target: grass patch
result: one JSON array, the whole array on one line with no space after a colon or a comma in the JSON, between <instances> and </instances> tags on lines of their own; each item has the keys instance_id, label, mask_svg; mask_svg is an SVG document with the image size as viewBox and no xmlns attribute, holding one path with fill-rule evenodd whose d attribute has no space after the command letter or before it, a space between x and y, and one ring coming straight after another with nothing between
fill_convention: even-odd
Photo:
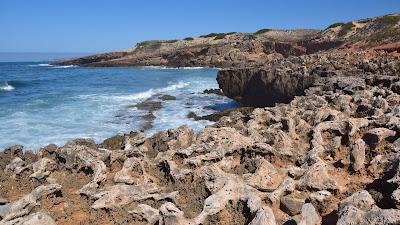
<instances>
[{"instance_id":1,"label":"grass patch","mask_svg":"<svg viewBox=\"0 0 400 225\"><path fill-rule=\"evenodd\" d=\"M337 27L345 25L345 23L341 22L337 22L339 23L335 23L329 26L328 29Z\"/></svg>"},{"instance_id":2,"label":"grass patch","mask_svg":"<svg viewBox=\"0 0 400 225\"><path fill-rule=\"evenodd\" d=\"M356 26L351 22L347 23L346 23L342 25L341 24L341 29L338 34L340 36L344 36L350 31L351 31L352 28Z\"/></svg>"},{"instance_id":3,"label":"grass patch","mask_svg":"<svg viewBox=\"0 0 400 225\"><path fill-rule=\"evenodd\" d=\"M183 39L186 41L191 41L195 39L192 37L188 37Z\"/></svg>"},{"instance_id":4,"label":"grass patch","mask_svg":"<svg viewBox=\"0 0 400 225\"><path fill-rule=\"evenodd\" d=\"M396 15L387 15L383 17L382 16L382 21L387 24L394 25L396 25L400 20L400 16Z\"/></svg>"},{"instance_id":5,"label":"grass patch","mask_svg":"<svg viewBox=\"0 0 400 225\"><path fill-rule=\"evenodd\" d=\"M177 40L152 40L148 41L144 41L136 44L136 47L142 48L147 46L151 46L158 45L165 43L174 43L179 41Z\"/></svg>"},{"instance_id":6,"label":"grass patch","mask_svg":"<svg viewBox=\"0 0 400 225\"><path fill-rule=\"evenodd\" d=\"M261 29L255 32L254 35L258 35L266 33L271 31L271 29L269 29L263 28L265 29Z\"/></svg>"},{"instance_id":7,"label":"grass patch","mask_svg":"<svg viewBox=\"0 0 400 225\"><path fill-rule=\"evenodd\" d=\"M237 33L235 32L231 32L227 33L212 33L205 35L199 36L203 38L207 38L214 37L214 40L224 39L227 35L231 35Z\"/></svg>"}]
</instances>

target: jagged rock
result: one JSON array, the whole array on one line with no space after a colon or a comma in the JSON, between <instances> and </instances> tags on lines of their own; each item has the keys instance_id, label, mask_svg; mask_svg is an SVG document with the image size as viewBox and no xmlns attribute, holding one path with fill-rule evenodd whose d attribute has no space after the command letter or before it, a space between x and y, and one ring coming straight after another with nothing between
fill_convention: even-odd
<instances>
[{"instance_id":1,"label":"jagged rock","mask_svg":"<svg viewBox=\"0 0 400 225\"><path fill-rule=\"evenodd\" d=\"M296 215L300 213L302 208L305 203L305 197L302 197L298 195L292 193L292 194L285 196L280 199L281 207L283 210L283 211L292 216Z\"/></svg>"},{"instance_id":2,"label":"jagged rock","mask_svg":"<svg viewBox=\"0 0 400 225\"><path fill-rule=\"evenodd\" d=\"M392 91L398 94L400 94L400 82L395 82L397 83L393 83L390 88L391 88Z\"/></svg>"},{"instance_id":3,"label":"jagged rock","mask_svg":"<svg viewBox=\"0 0 400 225\"><path fill-rule=\"evenodd\" d=\"M184 217L184 213L176 207L173 203L169 202L165 203L160 207L160 213L163 219L164 224L167 225L185 225L190 224L186 218Z\"/></svg>"},{"instance_id":4,"label":"jagged rock","mask_svg":"<svg viewBox=\"0 0 400 225\"><path fill-rule=\"evenodd\" d=\"M340 189L340 188L335 180L331 178L330 174L329 176L325 163L319 162L314 164L309 168L307 169L305 173L300 179L298 184L300 189L308 190L327 190L336 191Z\"/></svg>"},{"instance_id":5,"label":"jagged rock","mask_svg":"<svg viewBox=\"0 0 400 225\"><path fill-rule=\"evenodd\" d=\"M115 183L136 184L144 184L149 182L149 178L146 172L142 162L138 159L136 158L129 158L127 159L126 159L123 165L123 168L114 175L114 181ZM132 176L132 173L135 169L135 177Z\"/></svg>"},{"instance_id":6,"label":"jagged rock","mask_svg":"<svg viewBox=\"0 0 400 225\"><path fill-rule=\"evenodd\" d=\"M280 199L283 195L288 194L294 191L295 189L296 183L293 179L289 178L287 178L281 183L279 187L272 192L268 197L272 204L275 205L279 205L280 201Z\"/></svg>"},{"instance_id":7,"label":"jagged rock","mask_svg":"<svg viewBox=\"0 0 400 225\"><path fill-rule=\"evenodd\" d=\"M132 185L119 184L107 187L90 196L96 201L90 206L94 209L105 209L120 208L134 201L139 201L149 199L159 200L167 198L171 199L175 199L176 192L166 193L168 194L161 193L157 193L160 189L156 184L148 183L150 184Z\"/></svg>"},{"instance_id":8,"label":"jagged rock","mask_svg":"<svg viewBox=\"0 0 400 225\"><path fill-rule=\"evenodd\" d=\"M2 219L0 223L4 223L24 216L30 213L33 208L39 203L36 202L44 196L55 192L61 189L61 185L55 184L51 184L49 185L43 185L38 187L33 190L30 194L26 195L18 200L4 205L0 205L0 216Z\"/></svg>"},{"instance_id":9,"label":"jagged rock","mask_svg":"<svg viewBox=\"0 0 400 225\"><path fill-rule=\"evenodd\" d=\"M368 143L370 145L376 145L378 144L385 139L396 135L396 132L388 129L386 128L375 128L371 130L370 130L365 134L363 138L367 144Z\"/></svg>"},{"instance_id":10,"label":"jagged rock","mask_svg":"<svg viewBox=\"0 0 400 225\"><path fill-rule=\"evenodd\" d=\"M195 153L200 155L192 157L185 159L185 162L189 164L198 166L202 164L203 162L220 160L226 155L244 148L250 146L251 139L242 135L236 130L233 128L224 127L222 128L218 128L206 127L203 131L199 133L194 144L193 144L188 148L179 151L180 154L184 154L189 156ZM229 148L225 147L229 145Z\"/></svg>"},{"instance_id":11,"label":"jagged rock","mask_svg":"<svg viewBox=\"0 0 400 225\"><path fill-rule=\"evenodd\" d=\"M344 207L339 211L338 216L339 217L338 220L337 225L357 225L362 224L363 219L365 212L351 205L349 205Z\"/></svg>"},{"instance_id":12,"label":"jagged rock","mask_svg":"<svg viewBox=\"0 0 400 225\"><path fill-rule=\"evenodd\" d=\"M362 139L358 139L353 146L350 156L350 160L352 164L352 167L354 171L358 171L364 167L365 155L365 143Z\"/></svg>"},{"instance_id":13,"label":"jagged rock","mask_svg":"<svg viewBox=\"0 0 400 225\"><path fill-rule=\"evenodd\" d=\"M374 199L372 197L368 192L369 191L361 190L363 191L356 192L352 194L352 195L341 201L339 205L339 209L349 205L353 206L361 210L366 211L370 209L375 203Z\"/></svg>"},{"instance_id":14,"label":"jagged rock","mask_svg":"<svg viewBox=\"0 0 400 225\"><path fill-rule=\"evenodd\" d=\"M129 213L134 215L134 216L146 221L149 224L154 224L161 219L160 212L160 211L148 205L144 204L139 204L135 209L129 212Z\"/></svg>"},{"instance_id":15,"label":"jagged rock","mask_svg":"<svg viewBox=\"0 0 400 225\"><path fill-rule=\"evenodd\" d=\"M9 221L1 224L8 225L56 225L56 223L52 217L46 213L41 212L37 212L25 217L14 219L16 220Z\"/></svg>"},{"instance_id":16,"label":"jagged rock","mask_svg":"<svg viewBox=\"0 0 400 225\"><path fill-rule=\"evenodd\" d=\"M395 190L392 194L392 198L394 202L394 203L399 210L400 208L400 189Z\"/></svg>"},{"instance_id":17,"label":"jagged rock","mask_svg":"<svg viewBox=\"0 0 400 225\"><path fill-rule=\"evenodd\" d=\"M243 174L242 176L246 183L251 186L258 189L262 189L266 190L267 189L276 188L283 179L282 175L271 163L266 160L262 159L257 159L256 162L259 165L256 165L256 169L253 173Z\"/></svg>"},{"instance_id":18,"label":"jagged rock","mask_svg":"<svg viewBox=\"0 0 400 225\"><path fill-rule=\"evenodd\" d=\"M4 172L7 174L12 174L14 178L19 175L24 171L29 169L29 167L28 166L24 166L26 165L25 161L24 161L20 158L19 157L15 157L11 162L10 164L5 167Z\"/></svg>"},{"instance_id":19,"label":"jagged rock","mask_svg":"<svg viewBox=\"0 0 400 225\"><path fill-rule=\"evenodd\" d=\"M167 174L168 179L169 179L175 182L178 181L182 180L188 175L192 173L193 172L189 169L179 169L175 162L170 160L163 160L161 164L161 166L166 174Z\"/></svg>"},{"instance_id":20,"label":"jagged rock","mask_svg":"<svg viewBox=\"0 0 400 225\"><path fill-rule=\"evenodd\" d=\"M301 220L299 223L299 225L317 225L321 224L321 219L319 215L314 207L311 203L308 203L304 204L301 210Z\"/></svg>"},{"instance_id":21,"label":"jagged rock","mask_svg":"<svg viewBox=\"0 0 400 225\"><path fill-rule=\"evenodd\" d=\"M339 212L339 218L337 224L340 225L354 225L358 224L363 225L382 225L382 224L386 225L399 224L400 222L400 210L392 209L381 209L375 206L369 211L364 211L350 205L343 207Z\"/></svg>"},{"instance_id":22,"label":"jagged rock","mask_svg":"<svg viewBox=\"0 0 400 225\"><path fill-rule=\"evenodd\" d=\"M55 161L48 158L41 158L36 162L32 164L32 166L34 173L32 173L29 177L38 179L39 180L44 178L50 175L50 173L56 169L57 165L56 165Z\"/></svg>"},{"instance_id":23,"label":"jagged rock","mask_svg":"<svg viewBox=\"0 0 400 225\"><path fill-rule=\"evenodd\" d=\"M170 129L167 131L158 133L153 136L148 140L149 144L152 148L157 150L159 152L164 152L171 149L183 149L189 147L192 143L194 136L193 131L185 125L175 129Z\"/></svg>"},{"instance_id":24,"label":"jagged rock","mask_svg":"<svg viewBox=\"0 0 400 225\"><path fill-rule=\"evenodd\" d=\"M307 87L308 88L313 82L315 78L312 76L307 75L290 73L279 70L272 70L268 68L256 69L250 68L245 69L225 70L219 71L217 79L218 82L225 95L238 101L245 105L253 106L257 107L272 106L276 103L287 103L297 95L301 95Z\"/></svg>"},{"instance_id":25,"label":"jagged rock","mask_svg":"<svg viewBox=\"0 0 400 225\"><path fill-rule=\"evenodd\" d=\"M319 211L323 213L325 213L331 211L332 205L332 200L333 196L329 191L323 190L315 193L311 193L306 201L308 201L314 205L317 209Z\"/></svg>"}]
</instances>

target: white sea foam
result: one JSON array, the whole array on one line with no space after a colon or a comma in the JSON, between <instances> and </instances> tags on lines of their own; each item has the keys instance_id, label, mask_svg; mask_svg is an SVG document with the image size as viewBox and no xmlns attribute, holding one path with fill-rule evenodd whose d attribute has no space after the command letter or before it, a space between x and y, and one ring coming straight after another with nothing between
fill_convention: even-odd
<instances>
[{"instance_id":1,"label":"white sea foam","mask_svg":"<svg viewBox=\"0 0 400 225\"><path fill-rule=\"evenodd\" d=\"M53 66L50 68L60 69L64 68L68 68L77 67L76 65L66 65L62 66Z\"/></svg>"},{"instance_id":2,"label":"white sea foam","mask_svg":"<svg viewBox=\"0 0 400 225\"><path fill-rule=\"evenodd\" d=\"M99 99L117 101L134 101L139 100L146 99L158 94L169 92L179 89L181 89L191 84L189 83L191 82L186 82L180 81L180 82L168 85L168 86L161 88L153 88L146 91L128 95L124 95L112 96L107 95L107 96L101 95L103 96L95 95L83 95L79 96L79 98L84 99L95 99L95 100Z\"/></svg>"},{"instance_id":3,"label":"white sea foam","mask_svg":"<svg viewBox=\"0 0 400 225\"><path fill-rule=\"evenodd\" d=\"M38 64L28 65L30 67L50 67L54 66L49 64L43 63L42 64Z\"/></svg>"},{"instance_id":4,"label":"white sea foam","mask_svg":"<svg viewBox=\"0 0 400 225\"><path fill-rule=\"evenodd\" d=\"M144 66L139 68L146 69L154 69L171 70L180 70L182 69L189 70L204 69L209 67L174 67L158 66Z\"/></svg>"},{"instance_id":5,"label":"white sea foam","mask_svg":"<svg viewBox=\"0 0 400 225\"><path fill-rule=\"evenodd\" d=\"M0 87L0 91L11 91L15 89L15 86L14 88L11 84L10 86L6 81L5 84L1 86Z\"/></svg>"}]
</instances>

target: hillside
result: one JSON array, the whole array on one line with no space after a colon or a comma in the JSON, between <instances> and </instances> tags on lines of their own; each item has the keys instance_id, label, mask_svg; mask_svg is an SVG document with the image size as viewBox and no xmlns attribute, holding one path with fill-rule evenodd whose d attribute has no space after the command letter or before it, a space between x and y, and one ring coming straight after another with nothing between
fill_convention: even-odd
<instances>
[{"instance_id":1,"label":"hillside","mask_svg":"<svg viewBox=\"0 0 400 225\"><path fill-rule=\"evenodd\" d=\"M358 20L345 23L336 23L321 31L315 30L277 30L263 29L254 33L213 33L194 38L190 37L180 40L164 40L144 41L129 49L56 62L63 65L71 64L83 66L157 66L180 67L203 66L228 68L247 65L260 65L271 59L293 56L297 56L319 52L339 49L340 51L347 50L353 51L358 50L383 50L392 52L399 50L400 34L400 14L394 14L374 18Z\"/></svg>"}]
</instances>

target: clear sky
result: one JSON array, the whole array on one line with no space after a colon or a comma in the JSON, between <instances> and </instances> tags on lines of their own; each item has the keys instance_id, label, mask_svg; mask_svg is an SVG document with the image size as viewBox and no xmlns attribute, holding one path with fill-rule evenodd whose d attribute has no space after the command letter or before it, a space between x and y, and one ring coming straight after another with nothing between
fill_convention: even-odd
<instances>
[{"instance_id":1,"label":"clear sky","mask_svg":"<svg viewBox=\"0 0 400 225\"><path fill-rule=\"evenodd\" d=\"M132 46L138 41L153 39L176 39L205 34L212 32L229 32L233 31L252 32L262 28L313 28L322 29L335 22L346 21L392 13L400 12L400 0L276 0L272 1L264 0L112 0L0 0L0 52L101 52L122 49Z\"/></svg>"}]
</instances>

